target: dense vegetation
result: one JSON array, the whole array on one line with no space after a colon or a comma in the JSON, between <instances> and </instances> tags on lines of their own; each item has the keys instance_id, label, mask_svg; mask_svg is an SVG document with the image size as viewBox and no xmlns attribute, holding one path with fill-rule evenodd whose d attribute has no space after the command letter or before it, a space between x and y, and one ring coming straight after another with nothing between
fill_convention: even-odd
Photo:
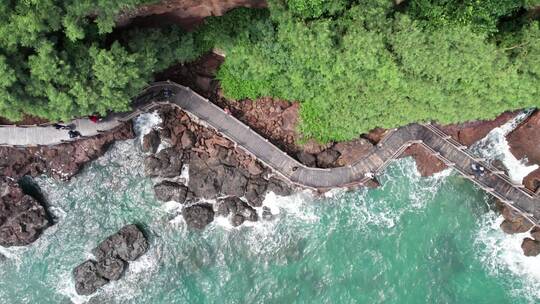
<instances>
[{"instance_id":1,"label":"dense vegetation","mask_svg":"<svg viewBox=\"0 0 540 304\"><path fill-rule=\"evenodd\" d=\"M137 29L111 34L114 17L120 9L147 1L135 0L101 1L90 9L88 2L50 1L6 1L0 11L0 115L16 119L24 112L54 120L109 110L118 111L128 109L130 97L151 80L152 74L174 63L191 60L216 46L227 52L227 58L218 75L227 96L237 99L269 96L301 101L302 133L323 141L352 139L374 127L393 127L416 121L436 120L445 123L492 118L503 111L540 105L540 30L538 21L533 20L527 10L540 4L540 0L409 0L396 7L391 0L271 0L269 10L236 10L223 17L210 18L198 31L186 34L177 29Z\"/></svg>"}]
</instances>

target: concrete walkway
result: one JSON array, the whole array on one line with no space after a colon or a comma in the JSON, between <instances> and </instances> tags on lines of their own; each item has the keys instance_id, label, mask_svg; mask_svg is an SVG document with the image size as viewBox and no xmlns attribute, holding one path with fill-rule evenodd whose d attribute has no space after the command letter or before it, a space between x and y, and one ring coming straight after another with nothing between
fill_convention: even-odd
<instances>
[{"instance_id":1,"label":"concrete walkway","mask_svg":"<svg viewBox=\"0 0 540 304\"><path fill-rule=\"evenodd\" d=\"M540 198L522 186L513 184L506 175L471 154L467 149L440 130L429 124L413 124L390 131L377 146L372 148L366 157L350 166L326 169L307 167L285 153L256 132L208 100L187 88L171 82L162 82L154 84L142 92L134 101L134 111L130 113L116 114L103 122L96 124L85 119L75 120L74 123L83 136L92 136L98 134L100 130L110 130L129 120L163 105L177 105L200 124L214 129L292 183L307 188L322 190L338 187L346 187L362 184L381 172L408 147L413 144L421 144L432 154L489 193L497 198L536 225L540 216ZM70 140L66 130L57 130L52 127L25 127L1 126L0 131L0 144L12 146L53 145ZM471 169L473 163L482 164L486 169L486 174L482 176L475 176ZM162 94L165 89L175 93L171 98L164 99Z\"/></svg>"}]
</instances>

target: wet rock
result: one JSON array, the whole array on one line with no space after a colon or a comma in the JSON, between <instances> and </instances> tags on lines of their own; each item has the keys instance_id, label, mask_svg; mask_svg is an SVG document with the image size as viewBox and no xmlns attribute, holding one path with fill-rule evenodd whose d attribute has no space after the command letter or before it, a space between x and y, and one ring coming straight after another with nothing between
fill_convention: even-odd
<instances>
[{"instance_id":1,"label":"wet rock","mask_svg":"<svg viewBox=\"0 0 540 304\"><path fill-rule=\"evenodd\" d=\"M170 201L174 201L183 204L186 200L188 193L188 188L181 184L174 182L168 181L164 181L154 186L154 192L157 199L165 202Z\"/></svg>"},{"instance_id":2,"label":"wet rock","mask_svg":"<svg viewBox=\"0 0 540 304\"><path fill-rule=\"evenodd\" d=\"M232 226L236 227L239 226L244 223L245 219L245 217L239 214L234 214L231 218L230 216L230 220L229 220Z\"/></svg>"},{"instance_id":3,"label":"wet rock","mask_svg":"<svg viewBox=\"0 0 540 304\"><path fill-rule=\"evenodd\" d=\"M37 200L30 196L23 193L22 190L17 183L4 179L0 181L0 186L2 196L0 198L0 245L5 247L16 246L22 246L27 245L35 241L50 224L48 216L45 209Z\"/></svg>"},{"instance_id":4,"label":"wet rock","mask_svg":"<svg viewBox=\"0 0 540 304\"><path fill-rule=\"evenodd\" d=\"M302 151L297 154L297 159L303 164L309 167L315 167L316 165L316 157L312 154Z\"/></svg>"},{"instance_id":5,"label":"wet rock","mask_svg":"<svg viewBox=\"0 0 540 304\"><path fill-rule=\"evenodd\" d=\"M183 153L172 148L167 148L162 150L156 154L147 157L144 162L145 168L145 174L148 176L173 177L178 176L181 172L182 166L183 164L182 159Z\"/></svg>"},{"instance_id":6,"label":"wet rock","mask_svg":"<svg viewBox=\"0 0 540 304\"><path fill-rule=\"evenodd\" d=\"M78 294L83 295L89 295L97 291L97 289L106 284L111 280L116 280L120 279L127 265L128 261L134 261L147 251L148 247L148 243L142 232L134 225L128 225L123 227L116 233L110 236L102 242L92 251L97 260L88 260L76 267L73 271L73 275L75 282L75 287Z\"/></svg>"},{"instance_id":7,"label":"wet rock","mask_svg":"<svg viewBox=\"0 0 540 304\"><path fill-rule=\"evenodd\" d=\"M221 188L221 192L223 195L240 196L244 195L248 179L238 168L226 167L222 166L217 169L218 173L218 179L222 182Z\"/></svg>"},{"instance_id":8,"label":"wet rock","mask_svg":"<svg viewBox=\"0 0 540 304\"><path fill-rule=\"evenodd\" d=\"M88 260L77 266L73 271L73 275L75 282L75 286L76 292L80 295L90 295L97 291L101 287L108 283L108 280L102 277L98 273L96 263L95 261Z\"/></svg>"},{"instance_id":9,"label":"wet rock","mask_svg":"<svg viewBox=\"0 0 540 304\"><path fill-rule=\"evenodd\" d=\"M340 153L332 149L328 149L318 154L317 155L317 165L322 168L325 168L334 167L334 164L339 157L340 157Z\"/></svg>"},{"instance_id":10,"label":"wet rock","mask_svg":"<svg viewBox=\"0 0 540 304\"><path fill-rule=\"evenodd\" d=\"M254 207L258 207L262 206L266 193L267 184L266 180L258 179L256 180L252 180L248 182L244 196L250 205Z\"/></svg>"},{"instance_id":11,"label":"wet rock","mask_svg":"<svg viewBox=\"0 0 540 304\"><path fill-rule=\"evenodd\" d=\"M530 233L532 237L533 238L538 241L540 241L540 227L536 226L534 227L533 227L531 231L530 232Z\"/></svg>"},{"instance_id":12,"label":"wet rock","mask_svg":"<svg viewBox=\"0 0 540 304\"><path fill-rule=\"evenodd\" d=\"M292 189L284 182L275 178L273 178L269 180L267 188L267 191L275 193L276 195L285 196L291 195L292 191Z\"/></svg>"},{"instance_id":13,"label":"wet rock","mask_svg":"<svg viewBox=\"0 0 540 304\"><path fill-rule=\"evenodd\" d=\"M124 271L125 267L125 262L119 258L111 257L107 257L104 259L99 261L96 265L96 269L98 274L102 277L108 280L116 280L120 279Z\"/></svg>"},{"instance_id":14,"label":"wet rock","mask_svg":"<svg viewBox=\"0 0 540 304\"><path fill-rule=\"evenodd\" d=\"M525 256L536 256L540 254L540 241L537 241L530 238L525 238L523 241L521 246Z\"/></svg>"},{"instance_id":15,"label":"wet rock","mask_svg":"<svg viewBox=\"0 0 540 304\"><path fill-rule=\"evenodd\" d=\"M233 225L238 226L234 223L242 223L246 220L251 221L258 221L258 216L256 210L244 201L237 197L229 197L224 199L220 199L217 204L217 212L219 216L230 216L230 220Z\"/></svg>"},{"instance_id":16,"label":"wet rock","mask_svg":"<svg viewBox=\"0 0 540 304\"><path fill-rule=\"evenodd\" d=\"M214 217L214 213L212 205L204 203L205 204L197 204L189 206L183 208L182 215L188 226L189 227L203 230L207 225L213 221Z\"/></svg>"},{"instance_id":17,"label":"wet rock","mask_svg":"<svg viewBox=\"0 0 540 304\"><path fill-rule=\"evenodd\" d=\"M528 220L524 218L516 212L501 202L497 200L497 208L503 216L505 220L501 223L500 227L504 232L508 234L523 233L529 231L533 225Z\"/></svg>"},{"instance_id":18,"label":"wet rock","mask_svg":"<svg viewBox=\"0 0 540 304\"><path fill-rule=\"evenodd\" d=\"M93 253L98 260L103 260L109 257L116 257L126 261L134 261L148 250L148 243L142 232L134 225L127 225L122 228L116 233L110 236L96 247L93 251Z\"/></svg>"},{"instance_id":19,"label":"wet rock","mask_svg":"<svg viewBox=\"0 0 540 304\"><path fill-rule=\"evenodd\" d=\"M536 164L540 165L540 123L540 111L536 110L530 117L511 132L506 137L512 153L517 159L527 158L529 165Z\"/></svg>"},{"instance_id":20,"label":"wet rock","mask_svg":"<svg viewBox=\"0 0 540 304\"><path fill-rule=\"evenodd\" d=\"M411 156L415 159L417 168L421 176L430 176L447 168L445 164L436 157L431 154L422 146L418 144L414 144L405 150L401 157L406 157Z\"/></svg>"},{"instance_id":21,"label":"wet rock","mask_svg":"<svg viewBox=\"0 0 540 304\"><path fill-rule=\"evenodd\" d=\"M540 195L540 168L538 168L526 176L523 180L523 185L529 189L530 190Z\"/></svg>"},{"instance_id":22,"label":"wet rock","mask_svg":"<svg viewBox=\"0 0 540 304\"><path fill-rule=\"evenodd\" d=\"M157 150L161 142L160 135L159 137L159 132L155 130L151 130L150 132L143 137L142 146L143 153L144 152L156 153Z\"/></svg>"},{"instance_id":23,"label":"wet rock","mask_svg":"<svg viewBox=\"0 0 540 304\"><path fill-rule=\"evenodd\" d=\"M264 206L262 210L262 217L263 219L268 221L273 219L274 217L274 216L271 212L270 208Z\"/></svg>"}]
</instances>

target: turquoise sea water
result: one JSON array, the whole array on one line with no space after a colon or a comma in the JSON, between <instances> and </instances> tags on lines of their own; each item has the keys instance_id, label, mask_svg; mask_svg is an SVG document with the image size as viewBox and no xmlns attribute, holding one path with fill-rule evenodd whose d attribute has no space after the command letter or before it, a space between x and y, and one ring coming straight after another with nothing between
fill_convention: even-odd
<instances>
[{"instance_id":1,"label":"turquoise sea water","mask_svg":"<svg viewBox=\"0 0 540 304\"><path fill-rule=\"evenodd\" d=\"M30 247L0 250L8 258L0 263L0 303L321 303L535 303L540 301L540 258L524 258L520 252L520 237L503 235L497 227L500 220L488 205L492 199L449 170L431 178L420 178L411 159L395 162L381 179L382 188L350 192L336 191L318 199L304 192L283 199L270 194L265 202L277 214L275 220L232 229L224 220L215 222L202 232L187 230L179 214L179 206L173 203L163 204L154 200L151 180L143 176L142 163L143 155L135 149L134 140L116 143L106 155L88 166L82 173L67 183L45 178L36 180L47 196L52 212L58 222ZM108 285L92 297L80 297L75 294L71 274L73 267L90 257L90 250L106 237L128 223L138 223L144 228L151 245L149 252L130 266L123 279Z\"/></svg>"}]
</instances>

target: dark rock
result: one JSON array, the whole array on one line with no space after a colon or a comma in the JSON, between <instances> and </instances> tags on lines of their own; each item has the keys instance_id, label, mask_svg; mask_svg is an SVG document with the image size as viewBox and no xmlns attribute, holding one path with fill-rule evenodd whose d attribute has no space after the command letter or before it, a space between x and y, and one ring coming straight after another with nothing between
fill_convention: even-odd
<instances>
[{"instance_id":1,"label":"dark rock","mask_svg":"<svg viewBox=\"0 0 540 304\"><path fill-rule=\"evenodd\" d=\"M214 217L214 213L212 205L204 203L205 204L197 204L185 207L182 211L182 215L188 227L199 229L204 229L207 225L213 221Z\"/></svg>"},{"instance_id":2,"label":"dark rock","mask_svg":"<svg viewBox=\"0 0 540 304\"><path fill-rule=\"evenodd\" d=\"M327 149L317 155L317 165L322 168L326 168L333 167L336 161L340 156L339 152L332 149Z\"/></svg>"},{"instance_id":3,"label":"dark rock","mask_svg":"<svg viewBox=\"0 0 540 304\"><path fill-rule=\"evenodd\" d=\"M75 282L75 286L76 292L80 295L90 295L95 292L101 287L108 283L108 280L100 276L98 273L95 261L88 260L77 266L73 271L73 275Z\"/></svg>"},{"instance_id":4,"label":"dark rock","mask_svg":"<svg viewBox=\"0 0 540 304\"><path fill-rule=\"evenodd\" d=\"M297 155L298 160L305 165L309 167L315 167L316 165L316 157L312 154L301 151Z\"/></svg>"},{"instance_id":5,"label":"dark rock","mask_svg":"<svg viewBox=\"0 0 540 304\"><path fill-rule=\"evenodd\" d=\"M134 261L148 250L148 243L142 232L134 225L127 225L122 228L116 233L110 236L96 247L93 251L94 254L98 260L102 260L108 257L117 257L125 261Z\"/></svg>"},{"instance_id":6,"label":"dark rock","mask_svg":"<svg viewBox=\"0 0 540 304\"><path fill-rule=\"evenodd\" d=\"M263 202L265 197L267 185L266 181L262 179L257 179L255 180L250 180L247 185L246 190L244 195L246 199L251 206L258 207L262 206L262 202Z\"/></svg>"},{"instance_id":7,"label":"dark rock","mask_svg":"<svg viewBox=\"0 0 540 304\"><path fill-rule=\"evenodd\" d=\"M271 179L270 179L267 187L267 191L275 193L276 195L285 196L291 195L292 191L292 189L284 182L278 179L274 178L273 178Z\"/></svg>"},{"instance_id":8,"label":"dark rock","mask_svg":"<svg viewBox=\"0 0 540 304\"><path fill-rule=\"evenodd\" d=\"M147 157L144 162L145 168L145 174L148 176L173 177L177 176L181 173L182 165L183 165L182 158L182 152L176 150L172 148L168 148L162 150L156 154Z\"/></svg>"},{"instance_id":9,"label":"dark rock","mask_svg":"<svg viewBox=\"0 0 540 304\"><path fill-rule=\"evenodd\" d=\"M523 233L529 231L533 225L529 221L513 210L501 202L497 200L497 207L501 212L505 220L501 223L500 227L504 232L508 234Z\"/></svg>"},{"instance_id":10,"label":"dark rock","mask_svg":"<svg viewBox=\"0 0 540 304\"><path fill-rule=\"evenodd\" d=\"M187 130L182 134L181 141L181 145L183 149L188 149L193 147L195 142L196 142L196 138L194 134L191 131Z\"/></svg>"},{"instance_id":11,"label":"dark rock","mask_svg":"<svg viewBox=\"0 0 540 304\"><path fill-rule=\"evenodd\" d=\"M271 212L270 208L264 206L262 210L262 217L263 219L268 221L273 219L274 217L274 216Z\"/></svg>"},{"instance_id":12,"label":"dark rock","mask_svg":"<svg viewBox=\"0 0 540 304\"><path fill-rule=\"evenodd\" d=\"M239 214L234 214L231 218L230 216L230 220L229 220L232 226L236 227L239 226L244 223L245 219L244 216L243 216Z\"/></svg>"},{"instance_id":13,"label":"dark rock","mask_svg":"<svg viewBox=\"0 0 540 304\"><path fill-rule=\"evenodd\" d=\"M119 280L122 275L124 271L125 267L125 262L119 258L111 257L107 257L104 259L99 261L96 265L97 272L100 276L109 280Z\"/></svg>"},{"instance_id":14,"label":"dark rock","mask_svg":"<svg viewBox=\"0 0 540 304\"><path fill-rule=\"evenodd\" d=\"M240 222L240 218L236 217L238 215L242 216L241 223L245 220L252 221L258 221L258 216L256 210L244 201L237 197L228 197L224 199L220 199L217 204L217 212L219 216L231 216L230 220L236 222L234 223Z\"/></svg>"},{"instance_id":15,"label":"dark rock","mask_svg":"<svg viewBox=\"0 0 540 304\"><path fill-rule=\"evenodd\" d=\"M530 238L525 238L523 241L521 246L523 250L525 256L536 256L540 254L540 241L537 241Z\"/></svg>"},{"instance_id":16,"label":"dark rock","mask_svg":"<svg viewBox=\"0 0 540 304\"><path fill-rule=\"evenodd\" d=\"M540 241L540 227L537 226L533 227L533 228L530 233L532 237L533 238L538 241Z\"/></svg>"},{"instance_id":17,"label":"dark rock","mask_svg":"<svg viewBox=\"0 0 540 304\"><path fill-rule=\"evenodd\" d=\"M218 177L222 184L221 187L221 194L225 195L236 196L243 196L245 192L248 179L239 169L231 167L226 167L222 166L218 168L217 167Z\"/></svg>"},{"instance_id":18,"label":"dark rock","mask_svg":"<svg viewBox=\"0 0 540 304\"><path fill-rule=\"evenodd\" d=\"M174 182L168 181L164 181L154 186L154 192L157 199L164 202L171 201L175 201L182 204L186 201L187 196L188 192L188 188L181 184Z\"/></svg>"},{"instance_id":19,"label":"dark rock","mask_svg":"<svg viewBox=\"0 0 540 304\"><path fill-rule=\"evenodd\" d=\"M16 246L22 246L27 245L35 241L50 224L48 216L45 209L37 200L30 196L23 193L22 190L17 183L5 179L0 181L1 194L0 201L0 245L5 247Z\"/></svg>"},{"instance_id":20,"label":"dark rock","mask_svg":"<svg viewBox=\"0 0 540 304\"><path fill-rule=\"evenodd\" d=\"M160 135L159 137L159 132L155 130L151 130L150 132L143 137L142 146L142 148L143 152L147 152L154 153L156 152L161 142Z\"/></svg>"},{"instance_id":21,"label":"dark rock","mask_svg":"<svg viewBox=\"0 0 540 304\"><path fill-rule=\"evenodd\" d=\"M204 160L197 156L191 158L189 169L189 177L188 188L193 192L196 197L205 198L216 198L219 194L221 190L221 182L219 179L217 174L208 166Z\"/></svg>"}]
</instances>

